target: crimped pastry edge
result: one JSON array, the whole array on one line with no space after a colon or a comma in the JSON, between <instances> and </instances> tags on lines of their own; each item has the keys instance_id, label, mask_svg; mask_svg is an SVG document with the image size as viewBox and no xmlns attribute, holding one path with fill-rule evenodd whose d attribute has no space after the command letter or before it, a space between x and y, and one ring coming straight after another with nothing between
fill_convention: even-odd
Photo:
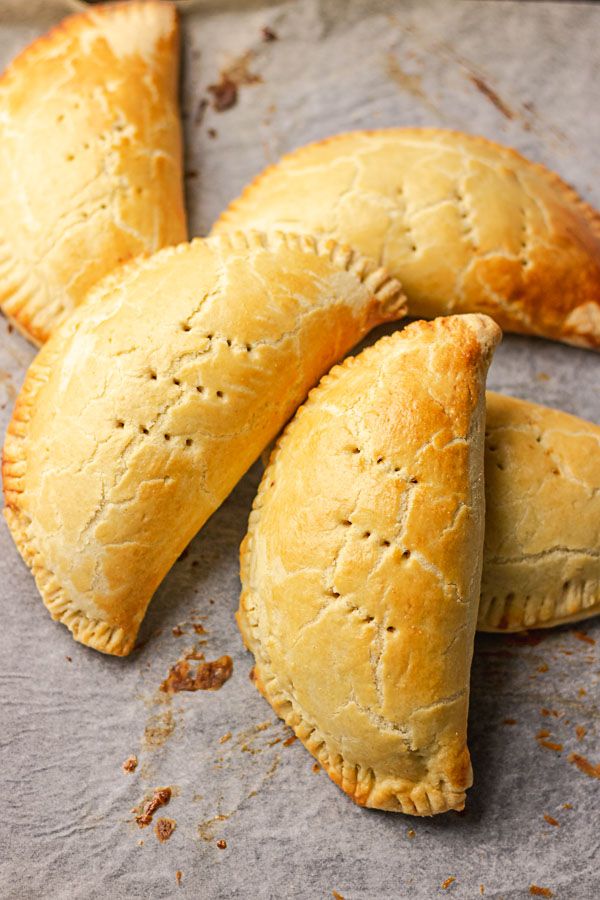
<instances>
[{"instance_id":1,"label":"crimped pastry edge","mask_svg":"<svg viewBox=\"0 0 600 900\"><path fill-rule=\"evenodd\" d=\"M240 604L236 619L246 645L255 658L253 682L275 711L295 733L310 753L316 758L332 780L358 805L419 816L429 816L453 810L460 811L464 809L467 789L473 783L470 763L464 790L454 790L447 784L431 784L377 776L372 768L345 762L342 755L331 751L327 743L327 736L304 717L294 704L294 699L280 688L275 674L269 670L269 661L257 637L251 646L247 636L258 629L258 620L253 614L255 610L254 592L244 586L240 598ZM247 532L240 546L240 567L243 581L247 563L252 553L254 534L260 520L263 497L279 455L293 429L293 425L314 402L320 387L338 379L344 371L357 363L359 356L350 356L330 370L310 393L291 421L276 441L252 505ZM379 352L379 348L396 342L400 336L415 325L434 327L434 321L419 320L400 332L385 336L361 352L360 356L363 361ZM493 341L487 333L487 322L480 321L477 328L483 356L493 349ZM466 314L459 318L488 319L482 314Z\"/></svg>"},{"instance_id":2,"label":"crimped pastry edge","mask_svg":"<svg viewBox=\"0 0 600 900\"><path fill-rule=\"evenodd\" d=\"M24 444L27 434L27 429L38 394L47 381L55 361L62 356L61 339L62 331L71 327L69 318L32 363L18 397L7 431L2 457L2 473L5 502L4 516L16 546L34 576L39 593L52 618L67 626L76 641L104 653L121 656L129 655L134 645L136 636L131 637L122 628L88 616L67 597L61 585L44 563L41 553L28 532L31 520L20 507L19 498L26 477L27 457ZM367 286L390 314L401 316L406 312L405 300L400 283L374 262L332 239L291 233L246 231L239 230L220 236L194 239L136 259L111 272L92 289L88 297L98 297L114 288L122 281L140 269L151 268L165 259L185 251L194 244L208 242L236 250L255 249L276 250L280 245L327 258L339 268L353 273L359 281Z\"/></svg>"},{"instance_id":3,"label":"crimped pastry edge","mask_svg":"<svg viewBox=\"0 0 600 900\"><path fill-rule=\"evenodd\" d=\"M600 613L600 581L577 581L571 580L567 587L562 586L555 596L520 596L511 592L502 597L482 594L480 604L477 625L477 630L483 632L504 633L517 632L529 629L547 628L584 620Z\"/></svg>"}]
</instances>

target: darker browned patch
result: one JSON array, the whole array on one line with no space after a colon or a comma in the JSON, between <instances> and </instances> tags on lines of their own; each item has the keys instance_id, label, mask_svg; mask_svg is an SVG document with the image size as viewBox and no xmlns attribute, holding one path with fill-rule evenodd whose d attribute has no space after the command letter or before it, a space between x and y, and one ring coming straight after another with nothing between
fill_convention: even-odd
<instances>
[{"instance_id":1,"label":"darker browned patch","mask_svg":"<svg viewBox=\"0 0 600 900\"><path fill-rule=\"evenodd\" d=\"M476 87L478 91L490 101L501 113L506 118L510 120L514 119L514 113L498 94L498 93L487 84L482 77L470 71L468 74L469 81Z\"/></svg>"},{"instance_id":2,"label":"darker browned patch","mask_svg":"<svg viewBox=\"0 0 600 900\"><path fill-rule=\"evenodd\" d=\"M170 669L167 677L161 685L160 690L167 693L174 693L184 691L211 690L218 690L231 677L233 669L233 661L230 656L225 655L214 661L205 661L198 664L196 671L192 673L192 667L187 659L180 660Z\"/></svg>"},{"instance_id":3,"label":"darker browned patch","mask_svg":"<svg viewBox=\"0 0 600 900\"><path fill-rule=\"evenodd\" d=\"M169 787L155 789L153 796L143 804L141 813L136 816L135 820L140 828L148 826L152 821L153 816L157 809L169 803L173 790Z\"/></svg>"},{"instance_id":4,"label":"darker browned patch","mask_svg":"<svg viewBox=\"0 0 600 900\"><path fill-rule=\"evenodd\" d=\"M138 759L136 755L131 755L122 763L122 768L125 773L130 773L134 772L137 767L138 763Z\"/></svg>"},{"instance_id":5,"label":"darker browned patch","mask_svg":"<svg viewBox=\"0 0 600 900\"><path fill-rule=\"evenodd\" d=\"M568 758L569 762L577 766L577 768L589 777L600 779L600 764L594 765L585 757L575 753L571 753Z\"/></svg>"},{"instance_id":6,"label":"darker browned patch","mask_svg":"<svg viewBox=\"0 0 600 900\"><path fill-rule=\"evenodd\" d=\"M166 818L161 818L157 821L154 829L159 842L164 843L169 839L176 828L176 823L174 820Z\"/></svg>"}]
</instances>

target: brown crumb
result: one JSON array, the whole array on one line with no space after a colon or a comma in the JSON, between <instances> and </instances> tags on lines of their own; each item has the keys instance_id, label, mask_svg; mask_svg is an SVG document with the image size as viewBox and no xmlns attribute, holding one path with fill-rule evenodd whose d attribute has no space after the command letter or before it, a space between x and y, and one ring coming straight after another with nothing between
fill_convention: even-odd
<instances>
[{"instance_id":1,"label":"brown crumb","mask_svg":"<svg viewBox=\"0 0 600 900\"><path fill-rule=\"evenodd\" d=\"M173 636L178 637L182 636L185 633L183 629L182 629L180 625L177 625L172 628L172 632Z\"/></svg>"},{"instance_id":2,"label":"brown crumb","mask_svg":"<svg viewBox=\"0 0 600 900\"><path fill-rule=\"evenodd\" d=\"M557 752L563 752L563 744L546 740L540 740L539 744L545 748Z\"/></svg>"},{"instance_id":3,"label":"brown crumb","mask_svg":"<svg viewBox=\"0 0 600 900\"><path fill-rule=\"evenodd\" d=\"M72 658L69 656L65 656L65 659L70 663L72 662Z\"/></svg>"},{"instance_id":4,"label":"brown crumb","mask_svg":"<svg viewBox=\"0 0 600 900\"><path fill-rule=\"evenodd\" d=\"M577 766L578 769L590 777L600 779L600 764L594 765L591 763L584 757L575 753L571 753L568 758L569 762Z\"/></svg>"},{"instance_id":5,"label":"brown crumb","mask_svg":"<svg viewBox=\"0 0 600 900\"><path fill-rule=\"evenodd\" d=\"M585 632L581 631L573 631L573 636L579 640L595 646L596 640L593 638Z\"/></svg>"},{"instance_id":6,"label":"brown crumb","mask_svg":"<svg viewBox=\"0 0 600 900\"><path fill-rule=\"evenodd\" d=\"M503 720L503 724L512 726L513 725L517 724L517 720L513 718L506 718Z\"/></svg>"},{"instance_id":7,"label":"brown crumb","mask_svg":"<svg viewBox=\"0 0 600 900\"><path fill-rule=\"evenodd\" d=\"M282 739L280 738L276 738L269 742L268 741L268 746L273 746L279 743L281 743Z\"/></svg>"},{"instance_id":8,"label":"brown crumb","mask_svg":"<svg viewBox=\"0 0 600 900\"><path fill-rule=\"evenodd\" d=\"M586 689L582 687L578 691L578 696L581 697L588 695Z\"/></svg>"},{"instance_id":9,"label":"brown crumb","mask_svg":"<svg viewBox=\"0 0 600 900\"><path fill-rule=\"evenodd\" d=\"M222 839L221 839L216 842L216 846L220 849L222 850L227 848L227 844L226 840Z\"/></svg>"},{"instance_id":10,"label":"brown crumb","mask_svg":"<svg viewBox=\"0 0 600 900\"><path fill-rule=\"evenodd\" d=\"M207 633L204 627L201 623L194 623L192 627L196 634L202 635L207 634Z\"/></svg>"},{"instance_id":11,"label":"brown crumb","mask_svg":"<svg viewBox=\"0 0 600 900\"><path fill-rule=\"evenodd\" d=\"M200 661L204 661L205 657L204 653L197 648L193 647L184 653L184 660Z\"/></svg>"},{"instance_id":12,"label":"brown crumb","mask_svg":"<svg viewBox=\"0 0 600 900\"><path fill-rule=\"evenodd\" d=\"M550 380L550 376L546 372L540 371L541 372L537 373L536 378L540 381L541 381L545 382Z\"/></svg>"},{"instance_id":13,"label":"brown crumb","mask_svg":"<svg viewBox=\"0 0 600 900\"><path fill-rule=\"evenodd\" d=\"M548 824L556 827L560 827L560 823L553 817L548 814L544 814L543 818Z\"/></svg>"},{"instance_id":14,"label":"brown crumb","mask_svg":"<svg viewBox=\"0 0 600 900\"><path fill-rule=\"evenodd\" d=\"M199 126L202 122L205 113L208 106L208 101L204 96L199 100L194 117L194 125Z\"/></svg>"},{"instance_id":15,"label":"brown crumb","mask_svg":"<svg viewBox=\"0 0 600 900\"><path fill-rule=\"evenodd\" d=\"M217 690L231 677L233 669L233 661L230 656L225 655L214 661L201 662L197 667L195 674L191 674L191 666L187 660L180 660L170 669L167 677L160 686L160 690L167 693L173 693L182 691Z\"/></svg>"},{"instance_id":16,"label":"brown crumb","mask_svg":"<svg viewBox=\"0 0 600 900\"><path fill-rule=\"evenodd\" d=\"M140 828L148 826L152 821L153 816L157 809L169 803L173 791L169 787L155 789L153 797L144 804L141 814L137 815L135 820Z\"/></svg>"},{"instance_id":17,"label":"brown crumb","mask_svg":"<svg viewBox=\"0 0 600 900\"><path fill-rule=\"evenodd\" d=\"M412 840L413 839L415 838L416 834L415 830L411 828L410 827L407 831L407 837Z\"/></svg>"},{"instance_id":18,"label":"brown crumb","mask_svg":"<svg viewBox=\"0 0 600 900\"><path fill-rule=\"evenodd\" d=\"M566 810L572 810L573 808L572 804L568 802L562 804L562 808Z\"/></svg>"},{"instance_id":19,"label":"brown crumb","mask_svg":"<svg viewBox=\"0 0 600 900\"><path fill-rule=\"evenodd\" d=\"M271 726L271 722L269 721L265 721L255 725L255 731L257 732L261 732L266 730Z\"/></svg>"},{"instance_id":20,"label":"brown crumb","mask_svg":"<svg viewBox=\"0 0 600 900\"><path fill-rule=\"evenodd\" d=\"M261 34L263 42L273 42L278 40L278 36L276 32L268 26L264 26L261 31Z\"/></svg>"},{"instance_id":21,"label":"brown crumb","mask_svg":"<svg viewBox=\"0 0 600 900\"><path fill-rule=\"evenodd\" d=\"M542 716L547 717L549 717L551 713L550 714L550 710L546 708L542 708L541 711Z\"/></svg>"},{"instance_id":22,"label":"brown crumb","mask_svg":"<svg viewBox=\"0 0 600 900\"><path fill-rule=\"evenodd\" d=\"M542 729L540 730L539 730L536 736L537 740L541 739L546 738L550 736L550 732L546 729Z\"/></svg>"},{"instance_id":23,"label":"brown crumb","mask_svg":"<svg viewBox=\"0 0 600 900\"><path fill-rule=\"evenodd\" d=\"M482 884L481 883L479 887L480 895L484 895L485 893L485 886Z\"/></svg>"},{"instance_id":24,"label":"brown crumb","mask_svg":"<svg viewBox=\"0 0 600 900\"><path fill-rule=\"evenodd\" d=\"M575 730L576 734L578 740L583 740L583 739L587 733L587 729L583 726L576 726Z\"/></svg>"},{"instance_id":25,"label":"brown crumb","mask_svg":"<svg viewBox=\"0 0 600 900\"><path fill-rule=\"evenodd\" d=\"M221 744L228 742L227 741L231 739L232 735L231 731L225 733L219 740L220 745Z\"/></svg>"},{"instance_id":26,"label":"brown crumb","mask_svg":"<svg viewBox=\"0 0 600 900\"><path fill-rule=\"evenodd\" d=\"M445 890L449 888L456 880L456 876L450 876L441 884L441 888Z\"/></svg>"},{"instance_id":27,"label":"brown crumb","mask_svg":"<svg viewBox=\"0 0 600 900\"><path fill-rule=\"evenodd\" d=\"M183 874L180 870L177 870L175 874L176 881L178 885L180 885L182 880Z\"/></svg>"},{"instance_id":28,"label":"brown crumb","mask_svg":"<svg viewBox=\"0 0 600 900\"><path fill-rule=\"evenodd\" d=\"M207 133L209 138L214 139L218 138L218 131L214 128L208 128Z\"/></svg>"},{"instance_id":29,"label":"brown crumb","mask_svg":"<svg viewBox=\"0 0 600 900\"><path fill-rule=\"evenodd\" d=\"M546 887L542 887L532 884L529 889L530 895L545 897L550 898L554 896L552 890Z\"/></svg>"},{"instance_id":30,"label":"brown crumb","mask_svg":"<svg viewBox=\"0 0 600 900\"><path fill-rule=\"evenodd\" d=\"M250 681L253 682L255 681L255 668L253 665L249 671L248 676Z\"/></svg>"},{"instance_id":31,"label":"brown crumb","mask_svg":"<svg viewBox=\"0 0 600 900\"><path fill-rule=\"evenodd\" d=\"M158 839L161 843L166 842L171 836L176 827L176 823L174 820L166 818L160 818L155 825L155 832Z\"/></svg>"},{"instance_id":32,"label":"brown crumb","mask_svg":"<svg viewBox=\"0 0 600 900\"><path fill-rule=\"evenodd\" d=\"M207 86L212 96L212 105L214 110L218 112L222 112L231 108L237 103L238 95L238 86L229 77L222 75L218 83Z\"/></svg>"},{"instance_id":33,"label":"brown crumb","mask_svg":"<svg viewBox=\"0 0 600 900\"><path fill-rule=\"evenodd\" d=\"M136 755L131 755L123 762L122 766L122 770L126 773L133 773L137 767L138 763L138 759Z\"/></svg>"},{"instance_id":34,"label":"brown crumb","mask_svg":"<svg viewBox=\"0 0 600 900\"><path fill-rule=\"evenodd\" d=\"M283 746L287 747L294 743L297 739L297 735L292 735L283 741Z\"/></svg>"},{"instance_id":35,"label":"brown crumb","mask_svg":"<svg viewBox=\"0 0 600 900\"><path fill-rule=\"evenodd\" d=\"M321 767L319 763L317 762L315 762L312 766L312 772L314 773L318 773L321 771Z\"/></svg>"},{"instance_id":36,"label":"brown crumb","mask_svg":"<svg viewBox=\"0 0 600 900\"><path fill-rule=\"evenodd\" d=\"M335 890L332 890L332 897L336 900L345 900L345 898L340 893Z\"/></svg>"},{"instance_id":37,"label":"brown crumb","mask_svg":"<svg viewBox=\"0 0 600 900\"><path fill-rule=\"evenodd\" d=\"M545 673L549 671L549 667L547 663L542 663L541 665L537 667L537 671L541 673Z\"/></svg>"},{"instance_id":38,"label":"brown crumb","mask_svg":"<svg viewBox=\"0 0 600 900\"><path fill-rule=\"evenodd\" d=\"M7 332L10 334L12 334L14 329L13 323L9 322L7 324Z\"/></svg>"}]
</instances>

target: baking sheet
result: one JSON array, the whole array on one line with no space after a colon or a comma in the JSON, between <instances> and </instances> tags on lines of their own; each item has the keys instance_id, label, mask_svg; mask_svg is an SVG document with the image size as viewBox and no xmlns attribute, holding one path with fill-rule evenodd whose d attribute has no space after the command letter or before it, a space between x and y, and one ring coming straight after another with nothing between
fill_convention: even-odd
<instances>
[{"instance_id":1,"label":"baking sheet","mask_svg":"<svg viewBox=\"0 0 600 900\"><path fill-rule=\"evenodd\" d=\"M531 884L552 889L555 897L588 900L600 895L597 871L599 783L567 760L573 751L599 764L598 725L599 621L525 638L478 636L473 669L469 738L476 780L464 814L449 813L432 821L357 809L314 764L299 742L284 744L289 735L247 678L251 664L233 621L239 590L237 553L261 470L256 466L196 539L157 592L141 631L138 649L126 660L104 657L74 643L65 628L51 622L3 524L0 528L0 896L8 898L289 898L385 898L476 897L528 898ZM184 21L183 93L187 144L186 177L192 234L205 234L218 213L252 175L293 147L344 129L416 124L456 127L503 141L557 170L593 203L600 205L598 3L391 1L215 2L195 3ZM495 388L600 421L598 357L590 352L507 335L493 362L489 382ZM227 652L234 658L234 675L219 692L166 695L157 690L169 667L194 643L212 660ZM58 15L52 3L0 2L0 63L4 63ZM0 319L0 417L3 431L33 349ZM161 812L178 823L170 840L161 845L151 828L139 829L130 810L158 786L172 786L174 796ZM222 113L204 104L208 90L232 64L238 86L237 104ZM136 772L124 775L120 765L132 753L140 758ZM536 737L543 728L562 751L547 748ZM264 40L267 26L278 39Z\"/></svg>"}]
</instances>

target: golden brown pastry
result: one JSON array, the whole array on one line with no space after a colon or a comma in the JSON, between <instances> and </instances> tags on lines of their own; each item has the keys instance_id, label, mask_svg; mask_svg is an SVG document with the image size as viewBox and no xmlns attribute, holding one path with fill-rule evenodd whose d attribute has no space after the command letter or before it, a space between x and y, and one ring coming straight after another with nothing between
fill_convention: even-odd
<instances>
[{"instance_id":1,"label":"golden brown pastry","mask_svg":"<svg viewBox=\"0 0 600 900\"><path fill-rule=\"evenodd\" d=\"M570 415L525 401L488 392L487 407L485 466L486 488L486 524L483 573L478 628L485 631L514 631L526 628L537 628L585 618L600 612L600 427Z\"/></svg>"},{"instance_id":2,"label":"golden brown pastry","mask_svg":"<svg viewBox=\"0 0 600 900\"><path fill-rule=\"evenodd\" d=\"M9 65L0 82L0 307L37 344L46 340L53 329L80 303L92 285L126 259L186 240L186 229L182 182L182 155L177 93L178 61L178 27L175 7L167 2L134 2L108 4L71 17L32 44Z\"/></svg>"},{"instance_id":3,"label":"golden brown pastry","mask_svg":"<svg viewBox=\"0 0 600 900\"><path fill-rule=\"evenodd\" d=\"M323 233L348 243L387 266L403 282L412 315L430 317L452 313L483 312L492 316L506 330L542 336L600 349L600 216L555 174L506 147L462 133L435 129L389 129L343 134L297 149L256 178L222 215L212 230L217 234L233 227L269 227Z\"/></svg>"},{"instance_id":4,"label":"golden brown pastry","mask_svg":"<svg viewBox=\"0 0 600 900\"><path fill-rule=\"evenodd\" d=\"M77 640L104 652L122 655L129 653L151 596L179 554L305 397L309 388L375 324L404 315L404 299L398 283L351 251L323 238L237 233L169 248L109 276L55 333L32 364L16 404L5 446L3 471L7 521L20 552L32 570L44 602L53 616L68 626Z\"/></svg>"},{"instance_id":5,"label":"golden brown pastry","mask_svg":"<svg viewBox=\"0 0 600 900\"><path fill-rule=\"evenodd\" d=\"M260 485L241 552L242 593L238 620L245 642L255 657L255 681L262 693L339 786L361 805L422 816L462 808L472 777L466 738L469 678L480 585L484 525L483 446L486 371L501 330L486 316L466 315L415 323L336 367L311 394L278 443Z\"/></svg>"}]
</instances>

